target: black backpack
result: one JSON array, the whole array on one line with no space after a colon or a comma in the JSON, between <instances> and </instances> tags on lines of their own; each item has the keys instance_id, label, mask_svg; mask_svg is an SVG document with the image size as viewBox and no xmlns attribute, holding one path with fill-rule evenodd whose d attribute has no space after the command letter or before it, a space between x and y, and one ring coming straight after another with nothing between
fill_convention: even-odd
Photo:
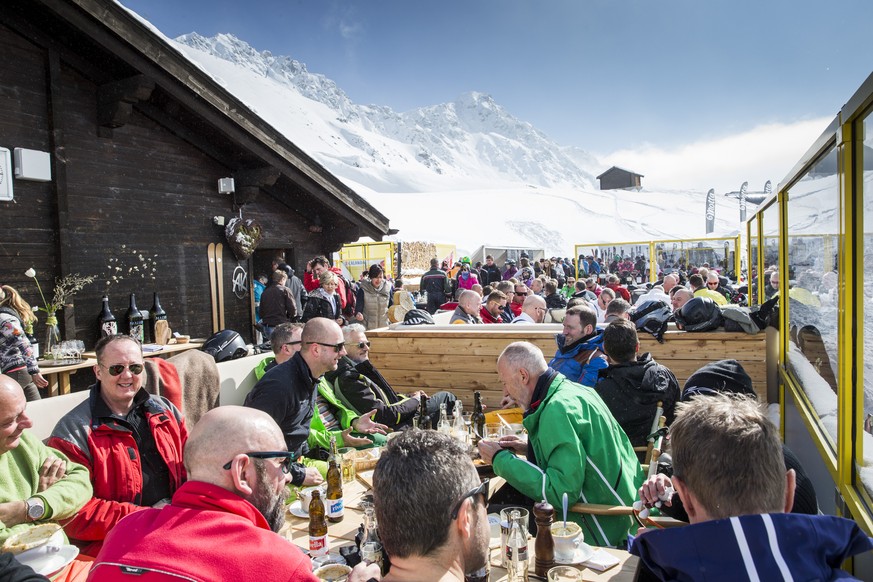
<instances>
[{"instance_id":1,"label":"black backpack","mask_svg":"<svg viewBox=\"0 0 873 582\"><path fill-rule=\"evenodd\" d=\"M667 328L668 323L672 320L672 312L670 307L664 300L648 300L634 307L630 315L632 321L635 325L638 331L645 331L650 333L656 338L659 343L664 343L663 335Z\"/></svg>"}]
</instances>

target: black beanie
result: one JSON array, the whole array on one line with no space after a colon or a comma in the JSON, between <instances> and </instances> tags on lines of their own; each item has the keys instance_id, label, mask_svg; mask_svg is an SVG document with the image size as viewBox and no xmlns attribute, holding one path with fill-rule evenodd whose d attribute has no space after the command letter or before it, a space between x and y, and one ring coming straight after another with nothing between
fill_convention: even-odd
<instances>
[{"instance_id":1,"label":"black beanie","mask_svg":"<svg viewBox=\"0 0 873 582\"><path fill-rule=\"evenodd\" d=\"M686 401L692 397L700 394L729 393L743 394L756 396L752 383L752 379L737 360L722 360L704 365L689 377L685 383L681 400Z\"/></svg>"}]
</instances>

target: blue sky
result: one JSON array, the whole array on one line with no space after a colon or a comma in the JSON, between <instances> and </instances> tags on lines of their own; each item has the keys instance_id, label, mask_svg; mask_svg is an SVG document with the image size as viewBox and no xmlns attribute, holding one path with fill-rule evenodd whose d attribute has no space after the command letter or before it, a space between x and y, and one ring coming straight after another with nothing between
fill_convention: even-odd
<instances>
[{"instance_id":1,"label":"blue sky","mask_svg":"<svg viewBox=\"0 0 873 582\"><path fill-rule=\"evenodd\" d=\"M466 91L488 92L513 115L532 124L562 145L575 145L597 154L651 147L673 149L699 141L716 140L767 124L788 124L833 116L873 70L869 33L873 7L871 0L554 0L444 0L435 3L404 0L246 0L120 0L170 37L193 31L209 36L222 32L232 33L260 50L291 56L331 79L357 103L385 105L399 111L450 101Z\"/></svg>"}]
</instances>

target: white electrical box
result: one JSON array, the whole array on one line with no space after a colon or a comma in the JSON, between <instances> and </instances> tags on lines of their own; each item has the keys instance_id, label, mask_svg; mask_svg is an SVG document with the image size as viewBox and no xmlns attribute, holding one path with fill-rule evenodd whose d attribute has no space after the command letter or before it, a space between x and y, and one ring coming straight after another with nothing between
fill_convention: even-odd
<instances>
[{"instance_id":1,"label":"white electrical box","mask_svg":"<svg viewBox=\"0 0 873 582\"><path fill-rule=\"evenodd\" d=\"M15 176L18 179L45 182L51 181L51 165L50 154L47 152L22 148L14 148Z\"/></svg>"},{"instance_id":2,"label":"white electrical box","mask_svg":"<svg viewBox=\"0 0 873 582\"><path fill-rule=\"evenodd\" d=\"M220 178L218 181L218 192L221 194L231 194L235 192L235 184L233 178Z\"/></svg>"},{"instance_id":3,"label":"white electrical box","mask_svg":"<svg viewBox=\"0 0 873 582\"><path fill-rule=\"evenodd\" d=\"M7 148L0 148L0 200L7 201L13 201L12 167L10 152Z\"/></svg>"}]
</instances>

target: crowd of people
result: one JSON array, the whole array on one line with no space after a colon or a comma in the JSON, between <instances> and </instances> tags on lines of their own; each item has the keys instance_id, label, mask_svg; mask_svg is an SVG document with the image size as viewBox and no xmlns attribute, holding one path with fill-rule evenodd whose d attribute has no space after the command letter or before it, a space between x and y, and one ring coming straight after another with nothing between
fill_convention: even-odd
<instances>
[{"instance_id":1,"label":"crowd of people","mask_svg":"<svg viewBox=\"0 0 873 582\"><path fill-rule=\"evenodd\" d=\"M562 326L551 358L531 342L509 343L494 363L505 407L521 411L525 433L479 439L475 451L507 484L492 495L475 470L469 450L442 433L412 428L417 411L424 409L435 427L442 409L452 411L458 398L449 391L400 393L371 362L367 330L384 327L397 294L377 264L353 284L320 256L309 263L302 282L279 261L260 299L260 321L273 353L253 370L257 381L242 405L211 409L192 427L171 397L152 394L143 385L144 360L141 344L124 334L101 339L96 348L95 380L86 399L60 419L45 445L30 434L23 380L0 374L0 542L37 524L56 521L82 554L55 579L126 580L133 576L202 580L315 580L307 556L278 534L284 522L287 488L324 482L331 440L341 447L385 446L374 475L373 492L380 537L392 566L384 581L459 580L488 566L488 513L546 500L555 508L564 502L631 506L638 499L690 525L662 531L639 531L633 517L570 512L589 545L625 548L642 559L644 575L660 580L695 579L718 572L721 579L771 579L774 572L800 579L837 577L843 559L873 548L871 540L850 520L820 515L812 482L758 405L751 379L737 360L714 361L691 375L682 387L669 368L641 351L638 332L657 316L693 332L705 323L748 320L749 333L768 324L769 302L755 311L736 306L733 286L704 265L688 275L668 274L650 288L628 289L605 265L585 263L584 271L606 275L575 280L564 259L510 262L501 271L489 256L480 268L461 261L453 275L434 259L421 281L429 311L452 310L451 323L542 324L550 312ZM670 449L653 477L645 478L637 452L646 445L657 415L663 415L670 432ZM0 580L44 580L2 553ZM353 581L380 580L378 567L362 563L350 574ZM766 278L778 302L778 271ZM403 432L387 443L386 433Z\"/></svg>"}]
</instances>

